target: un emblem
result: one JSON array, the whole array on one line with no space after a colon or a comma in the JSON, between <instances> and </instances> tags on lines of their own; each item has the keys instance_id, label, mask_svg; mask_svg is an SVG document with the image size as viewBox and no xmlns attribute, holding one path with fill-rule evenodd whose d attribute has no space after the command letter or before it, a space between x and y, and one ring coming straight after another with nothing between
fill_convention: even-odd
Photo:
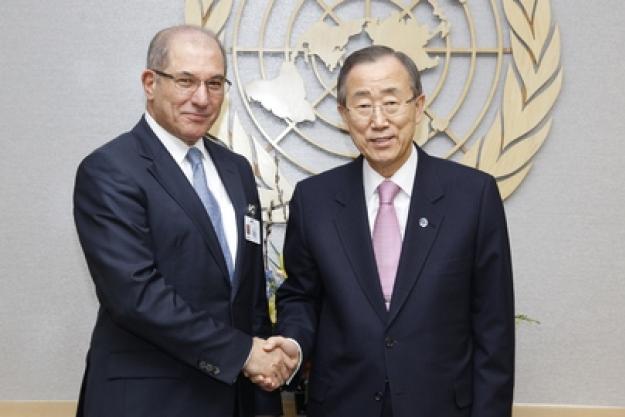
<instances>
[{"instance_id":1,"label":"un emblem","mask_svg":"<svg viewBox=\"0 0 625 417\"><path fill-rule=\"evenodd\" d=\"M552 22L550 0L429 0L389 1L357 0L241 1L234 4L232 0L211 1L186 0L186 23L202 25L219 33L228 18L232 25L232 37L224 43L231 49L232 68L242 106L255 133L249 136L239 115L226 102L222 121L212 130L235 150L248 157L256 168L263 207L283 219L287 212L281 208L289 199L292 188L277 165L278 160L286 161L302 175L313 174L348 161L357 155L336 111L336 77L344 58L352 51L371 44L387 45L410 56L421 70L426 98L426 116L413 139L429 153L480 169L495 176L504 200L514 192L532 168L534 156L547 138L552 122L550 112L561 90L560 41L559 28Z\"/></svg>"}]
</instances>

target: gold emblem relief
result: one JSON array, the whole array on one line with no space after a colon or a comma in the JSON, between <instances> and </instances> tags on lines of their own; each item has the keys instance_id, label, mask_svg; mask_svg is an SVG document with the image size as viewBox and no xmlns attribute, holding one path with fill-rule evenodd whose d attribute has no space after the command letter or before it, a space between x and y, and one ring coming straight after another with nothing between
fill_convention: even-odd
<instances>
[{"instance_id":1,"label":"gold emblem relief","mask_svg":"<svg viewBox=\"0 0 625 417\"><path fill-rule=\"evenodd\" d=\"M266 215L268 207L274 221L285 220L287 213L283 206L290 198L293 188L282 174L278 161L287 161L305 174L313 174L329 167L302 158L301 146L321 158L325 155L336 165L357 155L342 127L334 103L338 70L348 53L367 44L385 44L410 55L422 72L427 99L426 116L413 139L427 149L435 141L438 155L487 172L496 177L503 199L509 197L524 180L533 165L533 158L548 136L552 121L550 113L561 89L560 32L552 20L550 0L408 0L400 1L344 0L254 1L253 25L249 24L250 1L215 0L186 0L186 21L220 32L230 17L233 37L225 42L230 49L235 83L248 117L262 138L256 138L245 131L239 115L226 100L221 118L211 131L252 162L258 176L261 201ZM481 73L481 60L492 62L490 85L481 84L482 96L478 105L474 99L471 121L456 122ZM450 75L455 59L467 68L461 78ZM493 35L481 42L478 29L490 24ZM453 95L446 86L451 80L459 89ZM256 76L249 80L250 67L258 68ZM498 108L492 108L498 94L501 98ZM282 47L276 47L276 39L282 39ZM444 97L447 107L438 105Z\"/></svg>"}]
</instances>

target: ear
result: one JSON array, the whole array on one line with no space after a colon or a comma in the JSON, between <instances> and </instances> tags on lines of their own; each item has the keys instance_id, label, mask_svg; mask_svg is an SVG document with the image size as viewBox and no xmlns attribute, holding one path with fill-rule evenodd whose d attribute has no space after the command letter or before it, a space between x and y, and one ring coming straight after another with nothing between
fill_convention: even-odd
<instances>
[{"instance_id":1,"label":"ear","mask_svg":"<svg viewBox=\"0 0 625 417\"><path fill-rule=\"evenodd\" d=\"M348 125L348 109L342 105L338 103L337 108L342 120L345 125Z\"/></svg>"},{"instance_id":2,"label":"ear","mask_svg":"<svg viewBox=\"0 0 625 417\"><path fill-rule=\"evenodd\" d=\"M416 125L420 123L423 117L425 102L425 96L426 95L422 94L420 96L416 98L415 103L416 104L415 109L415 119Z\"/></svg>"},{"instance_id":3,"label":"ear","mask_svg":"<svg viewBox=\"0 0 625 417\"><path fill-rule=\"evenodd\" d=\"M147 100L152 100L153 98L156 79L154 72L146 69L141 75L141 79L145 94Z\"/></svg>"},{"instance_id":4,"label":"ear","mask_svg":"<svg viewBox=\"0 0 625 417\"><path fill-rule=\"evenodd\" d=\"M350 128L348 110L347 108L339 104L338 103L337 108L342 120L342 124L338 128L345 133L349 133L350 132Z\"/></svg>"}]
</instances>

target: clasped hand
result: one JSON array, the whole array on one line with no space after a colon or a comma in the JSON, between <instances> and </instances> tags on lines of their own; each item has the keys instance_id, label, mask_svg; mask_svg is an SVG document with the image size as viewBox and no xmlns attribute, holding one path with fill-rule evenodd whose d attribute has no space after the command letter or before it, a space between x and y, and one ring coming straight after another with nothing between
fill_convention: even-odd
<instances>
[{"instance_id":1,"label":"clasped hand","mask_svg":"<svg viewBox=\"0 0 625 417\"><path fill-rule=\"evenodd\" d=\"M268 391L272 391L283 385L291 376L295 370L299 362L299 350L295 343L292 341L280 336L275 336L265 340L260 338L254 337L251 353L249 358L243 369L243 374L264 390Z\"/></svg>"}]
</instances>

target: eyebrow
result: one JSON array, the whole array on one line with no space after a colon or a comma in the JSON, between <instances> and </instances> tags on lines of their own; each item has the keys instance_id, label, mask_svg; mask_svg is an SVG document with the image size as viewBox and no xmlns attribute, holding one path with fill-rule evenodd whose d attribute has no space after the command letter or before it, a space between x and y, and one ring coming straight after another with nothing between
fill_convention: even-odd
<instances>
[{"instance_id":1,"label":"eyebrow","mask_svg":"<svg viewBox=\"0 0 625 417\"><path fill-rule=\"evenodd\" d=\"M368 90L358 90L351 96L356 97L369 97L373 94ZM381 91L382 95L391 94L396 94L400 91L399 88L395 87L389 87L382 90Z\"/></svg>"},{"instance_id":2,"label":"eyebrow","mask_svg":"<svg viewBox=\"0 0 625 417\"><path fill-rule=\"evenodd\" d=\"M196 78L200 78L197 75L191 72L187 71L180 71L176 73L176 74L188 76ZM218 80L216 79L223 80L227 78L223 75L216 75L214 76L209 78L208 80Z\"/></svg>"}]
</instances>

